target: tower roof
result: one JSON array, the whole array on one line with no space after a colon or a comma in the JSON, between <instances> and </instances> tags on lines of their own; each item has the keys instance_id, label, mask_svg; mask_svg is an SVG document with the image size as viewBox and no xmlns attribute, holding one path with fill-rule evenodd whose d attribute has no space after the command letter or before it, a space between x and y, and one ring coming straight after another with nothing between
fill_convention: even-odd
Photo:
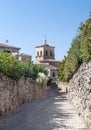
<instances>
[{"instance_id":1,"label":"tower roof","mask_svg":"<svg viewBox=\"0 0 91 130\"><path fill-rule=\"evenodd\" d=\"M41 46L37 46L34 48L45 47L51 47L56 48L53 46L51 46L47 44L47 39L45 37L44 42Z\"/></svg>"}]
</instances>

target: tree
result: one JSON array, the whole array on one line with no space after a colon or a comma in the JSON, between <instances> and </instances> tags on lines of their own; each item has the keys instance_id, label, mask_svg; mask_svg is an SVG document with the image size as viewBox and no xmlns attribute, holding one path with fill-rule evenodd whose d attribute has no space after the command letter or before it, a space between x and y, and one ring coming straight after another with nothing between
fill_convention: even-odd
<instances>
[{"instance_id":1,"label":"tree","mask_svg":"<svg viewBox=\"0 0 91 130\"><path fill-rule=\"evenodd\" d=\"M90 59L91 61L91 14L88 19L87 19L85 23L81 23L79 28L78 31L77 35L75 37L72 42L71 47L68 52L67 58L66 56L64 59L60 64L59 68L58 69L58 78L62 81L68 82L72 77L77 70L80 66L81 64L85 62L89 62Z\"/></svg>"},{"instance_id":2,"label":"tree","mask_svg":"<svg viewBox=\"0 0 91 130\"><path fill-rule=\"evenodd\" d=\"M80 47L81 39L80 35L77 35L73 40L71 46L71 48L69 49L67 57L65 57L63 61L62 61L58 70L58 77L60 80L68 82L72 77L74 73L75 73L77 69L80 65L82 62L79 56L80 54Z\"/></svg>"}]
</instances>

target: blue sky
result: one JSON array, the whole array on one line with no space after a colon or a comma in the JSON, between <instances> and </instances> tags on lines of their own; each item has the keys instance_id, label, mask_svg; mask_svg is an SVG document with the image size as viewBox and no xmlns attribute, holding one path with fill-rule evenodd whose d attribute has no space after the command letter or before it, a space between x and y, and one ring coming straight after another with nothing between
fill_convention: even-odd
<instances>
[{"instance_id":1,"label":"blue sky","mask_svg":"<svg viewBox=\"0 0 91 130\"><path fill-rule=\"evenodd\" d=\"M75 36L77 32L77 30L81 22L84 22L88 17L91 10L91 0L0 0L0 42L4 43L4 42L7 38L9 41L8 45L11 45L16 46L21 48L21 52L26 53L32 55L34 61L35 57L35 46L43 44L44 36L46 35L48 43L49 44L55 46L55 52L57 61L58 60L62 60L64 56L65 55L66 55L68 50L71 45L72 40Z\"/></svg>"}]
</instances>

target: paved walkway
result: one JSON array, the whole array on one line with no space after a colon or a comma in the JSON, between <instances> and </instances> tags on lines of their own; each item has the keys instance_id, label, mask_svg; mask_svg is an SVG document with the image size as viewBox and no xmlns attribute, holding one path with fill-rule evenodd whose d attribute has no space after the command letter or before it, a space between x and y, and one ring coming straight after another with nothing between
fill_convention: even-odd
<instances>
[{"instance_id":1,"label":"paved walkway","mask_svg":"<svg viewBox=\"0 0 91 130\"><path fill-rule=\"evenodd\" d=\"M69 102L68 103L67 97L66 95L57 91L52 90L48 92L47 91L47 96L39 100L34 101L30 103L23 105L16 110L11 113L3 118L0 118L0 130L89 130L84 123L82 119L77 113Z\"/></svg>"}]
</instances>

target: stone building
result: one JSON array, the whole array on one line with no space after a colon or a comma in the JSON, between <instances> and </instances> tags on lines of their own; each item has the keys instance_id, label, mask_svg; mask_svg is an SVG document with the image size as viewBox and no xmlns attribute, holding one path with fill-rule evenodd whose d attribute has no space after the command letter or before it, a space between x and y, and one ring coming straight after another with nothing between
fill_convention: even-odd
<instances>
[{"instance_id":1,"label":"stone building","mask_svg":"<svg viewBox=\"0 0 91 130\"><path fill-rule=\"evenodd\" d=\"M30 55L22 53L20 55L19 52L21 48L8 45L0 43L0 51L2 51L13 54L15 56L17 56L15 57L21 61L31 61L32 60L32 56Z\"/></svg>"},{"instance_id":2,"label":"stone building","mask_svg":"<svg viewBox=\"0 0 91 130\"><path fill-rule=\"evenodd\" d=\"M56 81L57 79L57 67L58 67L60 62L56 60L55 59L55 47L53 46L49 46L51 45L47 44L47 40L45 38L44 43L44 44L40 46L36 46L36 63L39 64L43 65L48 71L49 72L48 75L49 76L54 80L52 81Z\"/></svg>"},{"instance_id":3,"label":"stone building","mask_svg":"<svg viewBox=\"0 0 91 130\"><path fill-rule=\"evenodd\" d=\"M0 43L0 51L8 52L9 53L19 55L19 51L21 48L16 47L4 44Z\"/></svg>"},{"instance_id":4,"label":"stone building","mask_svg":"<svg viewBox=\"0 0 91 130\"><path fill-rule=\"evenodd\" d=\"M24 53L21 53L19 56L19 60L22 61L31 61L32 60L32 56Z\"/></svg>"}]
</instances>

